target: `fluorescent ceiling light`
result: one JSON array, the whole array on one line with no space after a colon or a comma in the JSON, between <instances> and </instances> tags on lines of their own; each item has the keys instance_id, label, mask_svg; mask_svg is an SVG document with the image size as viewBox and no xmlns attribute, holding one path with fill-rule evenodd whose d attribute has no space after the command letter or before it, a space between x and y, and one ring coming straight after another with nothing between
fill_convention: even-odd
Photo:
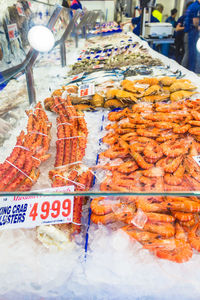
<instances>
[{"instance_id":1,"label":"fluorescent ceiling light","mask_svg":"<svg viewBox=\"0 0 200 300\"><path fill-rule=\"evenodd\" d=\"M47 27L40 25L35 25L37 26L33 26L28 33L28 40L31 46L31 47L40 52L46 52L50 51L53 47L55 42L54 36L50 29L47 28Z\"/></svg>"}]
</instances>

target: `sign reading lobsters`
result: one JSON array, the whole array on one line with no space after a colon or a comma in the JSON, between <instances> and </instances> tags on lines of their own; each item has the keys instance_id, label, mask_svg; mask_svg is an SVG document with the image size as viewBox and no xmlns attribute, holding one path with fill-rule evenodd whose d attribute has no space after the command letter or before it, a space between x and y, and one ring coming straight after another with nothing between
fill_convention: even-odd
<instances>
[{"instance_id":1,"label":"sign reading lobsters","mask_svg":"<svg viewBox=\"0 0 200 300\"><path fill-rule=\"evenodd\" d=\"M4 196L0 197L0 229L15 228L31 228L36 226L48 224L69 223L73 221L73 209L74 197L72 196L61 195L43 196L33 196ZM73 187L71 187L71 191L73 191Z\"/></svg>"}]
</instances>

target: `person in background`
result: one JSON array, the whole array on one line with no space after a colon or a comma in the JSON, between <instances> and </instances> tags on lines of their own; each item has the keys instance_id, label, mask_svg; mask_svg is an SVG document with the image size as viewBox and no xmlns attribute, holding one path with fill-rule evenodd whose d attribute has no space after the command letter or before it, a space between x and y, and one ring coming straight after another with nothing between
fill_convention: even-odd
<instances>
[{"instance_id":1,"label":"person in background","mask_svg":"<svg viewBox=\"0 0 200 300\"><path fill-rule=\"evenodd\" d=\"M22 1L18 1L21 3L26 16L28 16L32 13L31 12L28 1L24 0L20 0Z\"/></svg>"},{"instance_id":2,"label":"person in background","mask_svg":"<svg viewBox=\"0 0 200 300\"><path fill-rule=\"evenodd\" d=\"M176 18L177 13L177 9L175 8L171 10L171 16L168 17L165 22L170 23L172 24L173 28L176 28L177 23L175 18Z\"/></svg>"},{"instance_id":3,"label":"person in background","mask_svg":"<svg viewBox=\"0 0 200 300\"><path fill-rule=\"evenodd\" d=\"M133 33L139 36L140 34L141 19L141 15L142 11L143 10L139 9L140 16L138 17L132 18L131 22L133 29ZM159 20L152 15L151 16L151 22L154 23L159 22Z\"/></svg>"},{"instance_id":4,"label":"person in background","mask_svg":"<svg viewBox=\"0 0 200 300\"><path fill-rule=\"evenodd\" d=\"M81 9L82 11L82 5L80 1L78 0L73 0L70 7L72 10L76 10Z\"/></svg>"},{"instance_id":5,"label":"person in background","mask_svg":"<svg viewBox=\"0 0 200 300\"><path fill-rule=\"evenodd\" d=\"M116 13L116 17L115 15L116 21L118 24L119 25L121 25L124 11L125 4L124 0L117 0L116 3L115 7Z\"/></svg>"},{"instance_id":6,"label":"person in background","mask_svg":"<svg viewBox=\"0 0 200 300\"><path fill-rule=\"evenodd\" d=\"M169 43L165 43L167 44L163 44L161 48L162 50L162 54L163 54L168 57L174 57L174 53L175 51L173 47L171 45L171 48ZM176 20L175 20L177 13L177 9L175 8L171 10L171 16L168 17L165 21L166 23L170 23L175 30L176 26Z\"/></svg>"},{"instance_id":7,"label":"person in background","mask_svg":"<svg viewBox=\"0 0 200 300\"><path fill-rule=\"evenodd\" d=\"M194 1L189 1L191 2L188 2L185 8L185 10L183 15L178 18L180 19L178 19L175 31L175 60L180 64L183 58L184 54L184 22L186 14L186 12L188 8L193 2Z\"/></svg>"},{"instance_id":8,"label":"person in background","mask_svg":"<svg viewBox=\"0 0 200 300\"><path fill-rule=\"evenodd\" d=\"M62 6L66 8L70 8L70 4L69 1L65 0L62 1Z\"/></svg>"},{"instance_id":9,"label":"person in background","mask_svg":"<svg viewBox=\"0 0 200 300\"><path fill-rule=\"evenodd\" d=\"M154 10L153 11L152 16L159 20L159 22L162 22L162 13L164 9L164 6L161 4L157 4Z\"/></svg>"},{"instance_id":10,"label":"person in background","mask_svg":"<svg viewBox=\"0 0 200 300\"><path fill-rule=\"evenodd\" d=\"M199 23L200 17L200 0L197 0L189 6L186 12L186 14L184 22L184 33L185 31L184 41L185 53L183 58L182 65L187 68L191 71L195 72L196 63L197 57L197 51L196 46L199 34L199 27L200 21Z\"/></svg>"},{"instance_id":11,"label":"person in background","mask_svg":"<svg viewBox=\"0 0 200 300\"><path fill-rule=\"evenodd\" d=\"M18 41L19 47L22 48L22 44L24 41L23 39L25 35L25 29L23 32L23 24L26 18L24 14L24 16L20 16L18 13L16 6L16 4L12 5L14 6L10 6L6 9L8 9L8 17L5 17L3 23L3 25L6 36L8 43L8 47L11 51L11 54L13 51L9 37L8 32L8 28L6 27L10 24L17 24L18 32L19 30L20 38L19 35L17 39Z\"/></svg>"},{"instance_id":12,"label":"person in background","mask_svg":"<svg viewBox=\"0 0 200 300\"><path fill-rule=\"evenodd\" d=\"M23 20L23 22L19 30L20 32L22 42L23 46L24 47L29 45L27 37L28 32L30 28L34 25L33 18L33 14L30 8L28 1L24 0L19 0L16 2L20 3L23 10L24 15Z\"/></svg>"}]
</instances>

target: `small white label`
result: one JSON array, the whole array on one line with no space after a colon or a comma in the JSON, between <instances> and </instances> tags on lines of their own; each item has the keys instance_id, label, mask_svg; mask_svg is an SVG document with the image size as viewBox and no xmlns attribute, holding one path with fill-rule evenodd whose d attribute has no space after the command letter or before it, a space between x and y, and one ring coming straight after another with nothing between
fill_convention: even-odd
<instances>
[{"instance_id":1,"label":"small white label","mask_svg":"<svg viewBox=\"0 0 200 300\"><path fill-rule=\"evenodd\" d=\"M27 195L23 196L0 196L0 229L15 228L32 228L37 226L44 225L64 223L69 223L73 221L73 211L74 197L72 196L61 195L47 196L38 196ZM55 192L73 192L75 187L71 186L70 187L56 188L54 189L44 190L42 191Z\"/></svg>"},{"instance_id":2,"label":"small white label","mask_svg":"<svg viewBox=\"0 0 200 300\"><path fill-rule=\"evenodd\" d=\"M104 65L102 64L97 65L93 66L93 69L99 69L104 67Z\"/></svg>"},{"instance_id":3,"label":"small white label","mask_svg":"<svg viewBox=\"0 0 200 300\"><path fill-rule=\"evenodd\" d=\"M84 84L79 86L78 95L78 97L83 97L90 96L95 94L95 85L92 83L88 84Z\"/></svg>"},{"instance_id":4,"label":"small white label","mask_svg":"<svg viewBox=\"0 0 200 300\"><path fill-rule=\"evenodd\" d=\"M18 24L15 23L7 25L9 38L10 41L17 39L19 35L19 31L18 30L17 25Z\"/></svg>"},{"instance_id":5,"label":"small white label","mask_svg":"<svg viewBox=\"0 0 200 300\"><path fill-rule=\"evenodd\" d=\"M193 156L193 158L198 165L200 166L200 155L196 156Z\"/></svg>"},{"instance_id":6,"label":"small white label","mask_svg":"<svg viewBox=\"0 0 200 300\"><path fill-rule=\"evenodd\" d=\"M18 3L17 2L16 7L17 11L19 16L25 16L24 10L22 4Z\"/></svg>"},{"instance_id":7,"label":"small white label","mask_svg":"<svg viewBox=\"0 0 200 300\"><path fill-rule=\"evenodd\" d=\"M73 77L71 81L75 81L83 77L84 73L85 72L78 74L77 75Z\"/></svg>"}]
</instances>

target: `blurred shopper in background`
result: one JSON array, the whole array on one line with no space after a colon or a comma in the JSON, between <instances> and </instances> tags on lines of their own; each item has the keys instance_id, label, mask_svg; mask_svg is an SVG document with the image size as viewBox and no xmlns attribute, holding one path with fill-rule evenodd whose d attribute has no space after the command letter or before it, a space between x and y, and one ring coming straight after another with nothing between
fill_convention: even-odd
<instances>
[{"instance_id":1,"label":"blurred shopper in background","mask_svg":"<svg viewBox=\"0 0 200 300\"><path fill-rule=\"evenodd\" d=\"M70 8L70 4L69 1L65 0L62 1L62 6L66 8Z\"/></svg>"},{"instance_id":2,"label":"blurred shopper in background","mask_svg":"<svg viewBox=\"0 0 200 300\"><path fill-rule=\"evenodd\" d=\"M73 0L70 7L72 10L76 10L81 9L82 11L82 5L80 1L78 0Z\"/></svg>"},{"instance_id":3,"label":"blurred shopper in background","mask_svg":"<svg viewBox=\"0 0 200 300\"><path fill-rule=\"evenodd\" d=\"M20 30L21 37L23 46L25 47L26 46L29 44L27 39L27 35L30 28L34 25L33 20L33 15L30 8L28 1L24 0L20 0L19 3L21 3L25 16L24 20L22 24L22 28Z\"/></svg>"},{"instance_id":4,"label":"blurred shopper in background","mask_svg":"<svg viewBox=\"0 0 200 300\"><path fill-rule=\"evenodd\" d=\"M115 19L119 26L121 24L124 12L125 12L125 0L117 0L115 6Z\"/></svg>"},{"instance_id":5,"label":"blurred shopper in background","mask_svg":"<svg viewBox=\"0 0 200 300\"><path fill-rule=\"evenodd\" d=\"M164 6L161 4L157 4L154 10L153 11L152 15L157 19L158 19L159 22L162 22L163 14L162 16L163 9L164 11Z\"/></svg>"},{"instance_id":6,"label":"blurred shopper in background","mask_svg":"<svg viewBox=\"0 0 200 300\"><path fill-rule=\"evenodd\" d=\"M165 21L165 22L170 23L172 24L173 28L176 28L177 22L176 21L177 9L175 8L171 10L171 16L168 17Z\"/></svg>"},{"instance_id":7,"label":"blurred shopper in background","mask_svg":"<svg viewBox=\"0 0 200 300\"><path fill-rule=\"evenodd\" d=\"M131 22L133 29L133 33L134 33L139 36L140 34L141 19L141 15L142 11L143 10L139 9L140 16L133 18L132 18ZM159 22L159 20L152 15L151 16L151 21L152 23Z\"/></svg>"},{"instance_id":8,"label":"blurred shopper in background","mask_svg":"<svg viewBox=\"0 0 200 300\"><path fill-rule=\"evenodd\" d=\"M188 8L193 2L194 1L189 1L191 2L188 2L185 8L184 14L181 16L179 18L177 22L176 28L175 31L175 60L180 64L182 61L184 54L184 23L186 15L186 12Z\"/></svg>"},{"instance_id":9,"label":"blurred shopper in background","mask_svg":"<svg viewBox=\"0 0 200 300\"><path fill-rule=\"evenodd\" d=\"M182 65L192 71L195 72L196 63L197 57L197 51L196 46L199 35L200 15L200 0L197 0L189 6L186 12L184 23L184 30L185 34L184 39L184 43L185 53L183 58Z\"/></svg>"},{"instance_id":10,"label":"blurred shopper in background","mask_svg":"<svg viewBox=\"0 0 200 300\"><path fill-rule=\"evenodd\" d=\"M174 57L174 53L175 51L174 46L169 44L168 42L167 44L163 44L162 47L162 53L168 57ZM171 16L168 17L165 21L166 23L170 23L175 30L177 24L176 21L177 9L175 8L171 10Z\"/></svg>"}]
</instances>

